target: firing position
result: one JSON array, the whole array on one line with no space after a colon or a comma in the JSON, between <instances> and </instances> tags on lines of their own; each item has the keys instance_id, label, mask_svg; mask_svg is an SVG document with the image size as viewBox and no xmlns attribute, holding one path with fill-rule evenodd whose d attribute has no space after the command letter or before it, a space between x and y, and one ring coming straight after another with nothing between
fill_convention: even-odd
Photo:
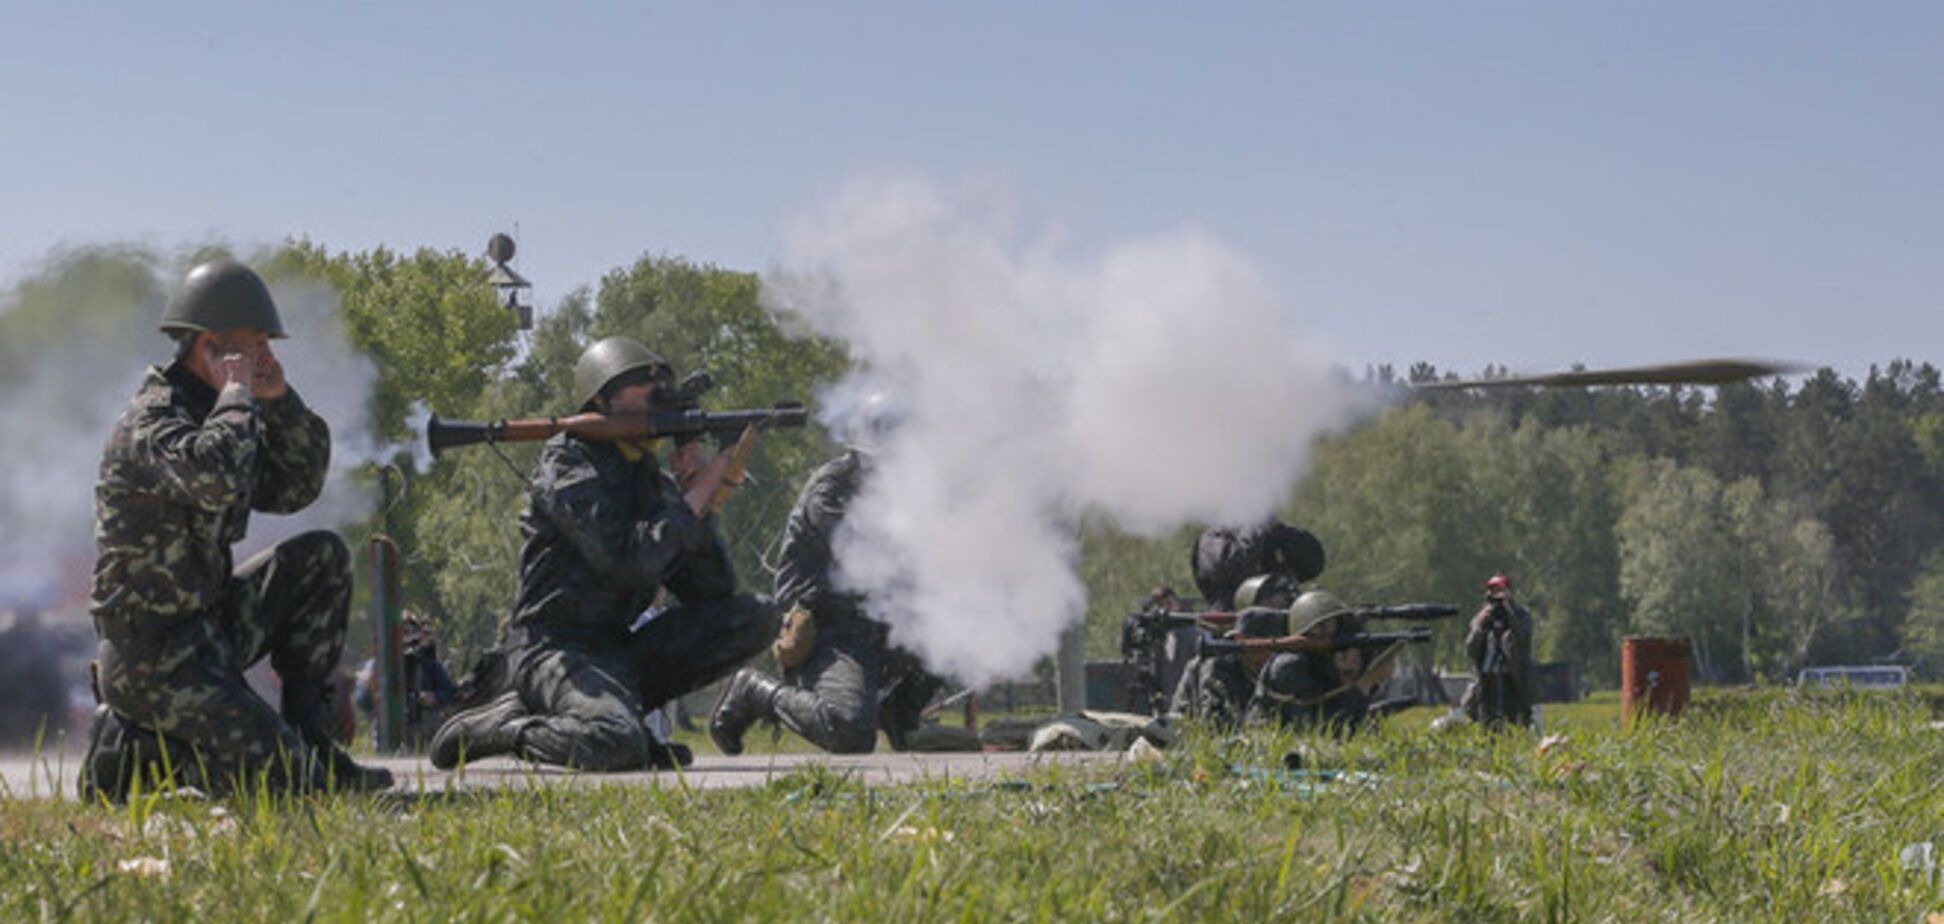
<instances>
[{"instance_id":1,"label":"firing position","mask_svg":"<svg viewBox=\"0 0 1944 924\"><path fill-rule=\"evenodd\" d=\"M1203 721L1216 730L1225 732L1237 729L1248 719L1255 698L1258 679L1266 663L1276 656L1272 651L1246 651L1196 654L1185 666L1172 700L1171 712L1183 718ZM1286 611L1278 609L1249 609L1238 616L1230 637L1242 639L1272 639L1288 635L1289 621Z\"/></svg>"},{"instance_id":2,"label":"firing position","mask_svg":"<svg viewBox=\"0 0 1944 924\"><path fill-rule=\"evenodd\" d=\"M498 646L465 683L470 698L434 735L430 760L441 769L500 754L598 772L669 768L687 762L686 749L661 742L644 724L644 715L669 700L712 682L760 651L776 633L776 611L766 599L736 592L734 573L711 516L735 485L731 451L701 462L701 442L678 446L671 464L681 481L659 467L654 440L589 440L565 431L547 441L529 483L518 594L511 621ZM589 347L575 365L576 402L579 408L619 416L647 414L673 385L670 367L638 341L612 336Z\"/></svg>"}]
</instances>

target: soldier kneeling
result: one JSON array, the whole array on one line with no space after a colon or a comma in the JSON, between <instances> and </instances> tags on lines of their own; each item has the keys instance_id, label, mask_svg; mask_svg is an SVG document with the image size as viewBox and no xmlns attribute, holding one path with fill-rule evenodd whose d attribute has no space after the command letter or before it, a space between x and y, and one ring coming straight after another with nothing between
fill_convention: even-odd
<instances>
[{"instance_id":1,"label":"soldier kneeling","mask_svg":"<svg viewBox=\"0 0 1944 924\"><path fill-rule=\"evenodd\" d=\"M284 541L232 569L231 546L244 537L251 511L291 514L310 505L323 489L331 447L328 426L291 390L269 341L286 336L268 288L248 267L225 260L195 266L167 306L160 327L179 343L174 363L151 369L105 447L96 494L98 557L90 606L101 645L95 680L99 706L79 782L83 798L123 799L138 785L187 784L216 794L259 783L280 791L373 790L391 786L389 771L356 765L331 739L331 681L343 648L352 584L346 545L332 532L309 532ZM266 655L282 683L281 710L271 708L245 684L243 669Z\"/></svg>"}]
</instances>

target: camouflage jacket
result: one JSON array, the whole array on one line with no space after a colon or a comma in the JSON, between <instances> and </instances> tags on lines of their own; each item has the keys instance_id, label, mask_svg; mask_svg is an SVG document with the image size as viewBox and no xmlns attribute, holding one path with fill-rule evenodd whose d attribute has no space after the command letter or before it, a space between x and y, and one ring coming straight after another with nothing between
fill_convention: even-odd
<instances>
[{"instance_id":1,"label":"camouflage jacket","mask_svg":"<svg viewBox=\"0 0 1944 924\"><path fill-rule=\"evenodd\" d=\"M799 604L815 613L820 621L840 620L861 615L861 596L837 590L833 583L835 565L832 541L850 503L858 493L867 464L864 454L851 448L812 472L787 520L775 587L778 606L786 610Z\"/></svg>"},{"instance_id":2,"label":"camouflage jacket","mask_svg":"<svg viewBox=\"0 0 1944 924\"><path fill-rule=\"evenodd\" d=\"M637 616L655 604L663 586L685 603L733 596L735 580L729 558L710 521L697 517L684 501L680 489L649 454L632 463L612 443L582 440L563 433L547 441L528 484L528 506L521 520L524 537L513 623L531 636L601 642L625 635Z\"/></svg>"},{"instance_id":3,"label":"camouflage jacket","mask_svg":"<svg viewBox=\"0 0 1944 924\"><path fill-rule=\"evenodd\" d=\"M96 491L96 538L98 550L91 605L98 632L109 641L125 641L211 609L224 599L232 573L231 546L245 537L250 510L291 514L311 504L322 490L329 465L330 437L327 425L304 405L294 389L277 401L258 402L240 385L217 391L177 364L149 370L137 394L114 428L104 450Z\"/></svg>"}]
</instances>

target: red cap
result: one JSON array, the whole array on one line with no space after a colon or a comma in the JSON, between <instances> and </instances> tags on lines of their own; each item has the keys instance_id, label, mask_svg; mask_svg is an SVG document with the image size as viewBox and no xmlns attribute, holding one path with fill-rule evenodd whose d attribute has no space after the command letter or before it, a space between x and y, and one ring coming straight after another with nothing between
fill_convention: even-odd
<instances>
[{"instance_id":1,"label":"red cap","mask_svg":"<svg viewBox=\"0 0 1944 924\"><path fill-rule=\"evenodd\" d=\"M1485 590L1493 592L1509 592L1511 588L1511 582L1508 576L1502 573L1491 576L1485 583Z\"/></svg>"}]
</instances>

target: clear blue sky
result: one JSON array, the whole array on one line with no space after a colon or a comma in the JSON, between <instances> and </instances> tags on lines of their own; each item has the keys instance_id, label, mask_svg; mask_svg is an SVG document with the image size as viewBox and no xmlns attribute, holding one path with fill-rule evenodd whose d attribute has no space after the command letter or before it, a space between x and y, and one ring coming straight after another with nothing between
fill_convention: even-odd
<instances>
[{"instance_id":1,"label":"clear blue sky","mask_svg":"<svg viewBox=\"0 0 1944 924\"><path fill-rule=\"evenodd\" d=\"M129 240L166 248L214 238L245 245L304 235L330 247L481 248L489 233L519 225L522 267L544 304L649 250L759 270L777 253L780 221L859 170L888 167L954 178L995 176L1085 244L1192 225L1214 232L1254 258L1335 343L1345 363L1429 361L1466 370L1496 359L1523 368L1752 353L1832 363L1853 374L1894 355L1944 361L1944 3L1641 3L819 3L275 4L6 2L0 110L0 283L20 277L59 245Z\"/></svg>"}]
</instances>

